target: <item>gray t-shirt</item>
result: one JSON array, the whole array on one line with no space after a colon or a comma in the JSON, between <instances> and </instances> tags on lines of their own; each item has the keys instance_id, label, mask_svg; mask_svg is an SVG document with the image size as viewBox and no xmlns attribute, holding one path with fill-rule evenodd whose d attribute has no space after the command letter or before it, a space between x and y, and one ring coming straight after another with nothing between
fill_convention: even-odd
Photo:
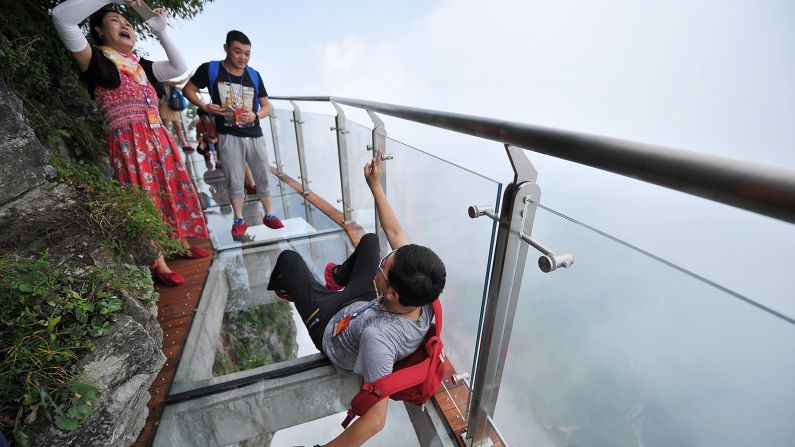
<instances>
[{"instance_id":1,"label":"gray t-shirt","mask_svg":"<svg viewBox=\"0 0 795 447\"><path fill-rule=\"evenodd\" d=\"M359 301L349 305L337 312L326 327L323 338L323 350L336 367L362 375L365 383L371 383L391 373L395 362L407 357L419 348L427 333L432 316L432 305L423 306L421 316L415 321L380 309L378 298L371 301ZM338 322L350 314L349 325L340 333L333 335Z\"/></svg>"}]
</instances>

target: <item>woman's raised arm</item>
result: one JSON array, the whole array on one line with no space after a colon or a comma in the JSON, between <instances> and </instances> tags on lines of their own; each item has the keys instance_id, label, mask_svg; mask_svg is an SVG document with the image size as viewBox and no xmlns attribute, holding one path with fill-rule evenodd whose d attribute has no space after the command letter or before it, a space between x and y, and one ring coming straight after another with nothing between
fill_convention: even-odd
<instances>
[{"instance_id":1,"label":"woman's raised arm","mask_svg":"<svg viewBox=\"0 0 795 447\"><path fill-rule=\"evenodd\" d=\"M153 63L152 70L156 78L162 82L184 74L187 69L186 62L175 44L170 38L166 32L167 19L168 15L165 9L159 8L154 11L156 15L145 22L158 40L165 51L168 59L164 61L157 61Z\"/></svg>"},{"instance_id":2,"label":"woman's raised arm","mask_svg":"<svg viewBox=\"0 0 795 447\"><path fill-rule=\"evenodd\" d=\"M81 72L87 71L92 54L91 47L79 27L79 23L86 19L93 13L108 4L113 2L109 0L68 0L55 7L52 11L54 25L59 36L64 45L72 54L78 65Z\"/></svg>"}]
</instances>

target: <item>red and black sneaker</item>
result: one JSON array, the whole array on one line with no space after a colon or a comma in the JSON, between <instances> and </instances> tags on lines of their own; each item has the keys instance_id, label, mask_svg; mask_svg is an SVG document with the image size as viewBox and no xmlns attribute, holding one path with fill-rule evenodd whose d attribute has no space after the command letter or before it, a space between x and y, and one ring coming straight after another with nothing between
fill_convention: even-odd
<instances>
[{"instance_id":1,"label":"red and black sneaker","mask_svg":"<svg viewBox=\"0 0 795 447\"><path fill-rule=\"evenodd\" d=\"M326 266L324 270L325 286L328 289L336 292L345 288L337 284L333 277L333 269L337 266L334 262L329 262Z\"/></svg>"},{"instance_id":2,"label":"red and black sneaker","mask_svg":"<svg viewBox=\"0 0 795 447\"><path fill-rule=\"evenodd\" d=\"M263 224L269 228L274 229L279 229L284 227L283 223L278 217L273 214L271 214L263 218Z\"/></svg>"},{"instance_id":3,"label":"red and black sneaker","mask_svg":"<svg viewBox=\"0 0 795 447\"><path fill-rule=\"evenodd\" d=\"M238 237L243 236L248 228L248 226L243 219L236 219L233 224L231 231L232 237Z\"/></svg>"}]
</instances>

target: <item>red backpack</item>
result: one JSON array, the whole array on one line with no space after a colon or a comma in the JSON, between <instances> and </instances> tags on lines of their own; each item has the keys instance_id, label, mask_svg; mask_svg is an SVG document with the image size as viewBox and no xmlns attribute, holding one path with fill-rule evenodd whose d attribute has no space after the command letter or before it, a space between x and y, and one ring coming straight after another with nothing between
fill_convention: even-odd
<instances>
[{"instance_id":1,"label":"red backpack","mask_svg":"<svg viewBox=\"0 0 795 447\"><path fill-rule=\"evenodd\" d=\"M430 325L428 332L421 346L412 354L394 364L392 373L372 383L364 383L359 391L351 402L351 408L342 424L342 428L347 428L351 421L357 416L363 415L374 405L383 399L389 397L396 401L407 401L417 405L421 405L428 401L439 389L445 372L445 355L443 351L443 343L440 337L442 326L442 308L438 299L432 303L435 318L435 322Z\"/></svg>"}]
</instances>

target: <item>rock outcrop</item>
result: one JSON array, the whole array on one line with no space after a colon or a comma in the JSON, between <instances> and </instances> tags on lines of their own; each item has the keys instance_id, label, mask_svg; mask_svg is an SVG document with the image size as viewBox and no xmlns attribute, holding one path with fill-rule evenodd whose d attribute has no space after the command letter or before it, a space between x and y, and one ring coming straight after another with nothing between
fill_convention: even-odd
<instances>
[{"instance_id":1,"label":"rock outcrop","mask_svg":"<svg viewBox=\"0 0 795 447\"><path fill-rule=\"evenodd\" d=\"M46 151L38 141L23 115L22 101L6 87L2 80L0 81L0 140L0 204L6 203L29 190L46 183L48 169L52 173L52 168L47 164L48 156Z\"/></svg>"},{"instance_id":2,"label":"rock outcrop","mask_svg":"<svg viewBox=\"0 0 795 447\"><path fill-rule=\"evenodd\" d=\"M12 251L33 255L48 249L53 264L68 263L79 266L105 262L100 241L97 235L91 234L84 219L85 211L80 194L74 188L54 182L55 171L48 163L48 154L36 138L23 116L21 101L0 82L0 169L0 250L0 254ZM95 350L80 362L84 371L83 381L95 385L102 393L102 399L90 417L74 431L64 432L54 427L48 427L33 436L31 445L46 446L128 446L136 440L143 427L148 411L146 405L150 397L148 390L166 360L161 350L163 335L156 319L156 307L147 296L137 297L126 296L121 314L105 335L94 340Z\"/></svg>"}]
</instances>

